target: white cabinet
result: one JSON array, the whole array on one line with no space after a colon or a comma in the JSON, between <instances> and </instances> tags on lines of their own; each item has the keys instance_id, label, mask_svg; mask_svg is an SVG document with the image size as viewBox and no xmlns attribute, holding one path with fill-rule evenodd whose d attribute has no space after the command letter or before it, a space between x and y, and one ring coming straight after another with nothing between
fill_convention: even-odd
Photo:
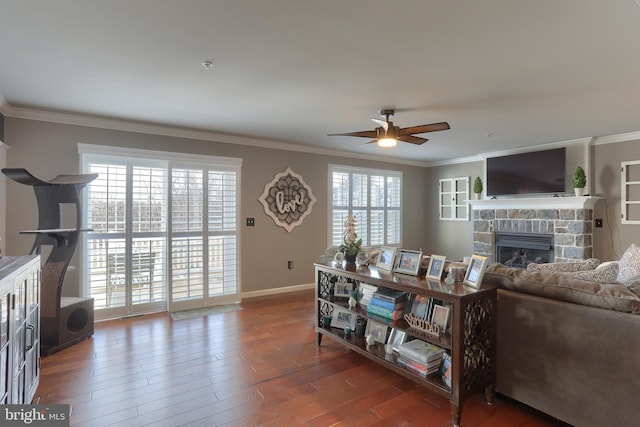
<instances>
[{"instance_id":1,"label":"white cabinet","mask_svg":"<svg viewBox=\"0 0 640 427\"><path fill-rule=\"evenodd\" d=\"M40 313L39 309L40 297L40 256L36 255L0 258L0 364L0 404L24 404L31 403L39 383L40 367Z\"/></svg>"}]
</instances>

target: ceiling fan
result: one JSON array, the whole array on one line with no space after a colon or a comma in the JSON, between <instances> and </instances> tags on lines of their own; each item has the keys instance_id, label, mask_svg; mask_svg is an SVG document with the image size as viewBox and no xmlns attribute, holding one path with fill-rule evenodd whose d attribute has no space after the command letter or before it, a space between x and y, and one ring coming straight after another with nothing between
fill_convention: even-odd
<instances>
[{"instance_id":1,"label":"ceiling fan","mask_svg":"<svg viewBox=\"0 0 640 427\"><path fill-rule=\"evenodd\" d=\"M364 131L335 134L330 134L327 136L354 136L358 137L375 138L368 143L377 142L378 146L383 147L391 147L396 146L398 140L418 145L422 144L429 140L424 138L413 135L418 134L451 129L447 122L442 122L415 126L402 128L394 125L388 118L394 115L395 109L382 109L379 114L386 118L383 120L374 118L370 119L381 126L371 131Z\"/></svg>"}]
</instances>

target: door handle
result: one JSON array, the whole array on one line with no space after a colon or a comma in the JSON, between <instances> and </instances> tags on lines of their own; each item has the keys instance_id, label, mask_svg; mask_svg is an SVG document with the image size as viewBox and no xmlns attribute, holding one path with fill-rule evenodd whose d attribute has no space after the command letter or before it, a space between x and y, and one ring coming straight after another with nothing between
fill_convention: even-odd
<instances>
[{"instance_id":1,"label":"door handle","mask_svg":"<svg viewBox=\"0 0 640 427\"><path fill-rule=\"evenodd\" d=\"M31 342L30 343L26 348L26 351L28 351L32 349L34 347L35 343L35 327L32 325L28 324L27 326L26 324L26 331L30 331L30 340L26 340Z\"/></svg>"}]
</instances>

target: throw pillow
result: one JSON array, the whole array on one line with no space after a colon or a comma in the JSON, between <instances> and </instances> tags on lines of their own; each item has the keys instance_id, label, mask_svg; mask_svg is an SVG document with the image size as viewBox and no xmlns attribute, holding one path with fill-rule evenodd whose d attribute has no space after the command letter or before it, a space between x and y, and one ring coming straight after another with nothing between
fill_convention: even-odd
<instances>
[{"instance_id":1,"label":"throw pillow","mask_svg":"<svg viewBox=\"0 0 640 427\"><path fill-rule=\"evenodd\" d=\"M616 282L619 269L618 263L614 261L606 262L601 264L594 270L582 271L571 273L570 274L575 277L580 279L585 280L591 281L599 283L614 283Z\"/></svg>"},{"instance_id":2,"label":"throw pillow","mask_svg":"<svg viewBox=\"0 0 640 427\"><path fill-rule=\"evenodd\" d=\"M595 269L600 263L599 259L595 258L591 258L583 261L569 262L545 263L541 264L532 263L527 266L527 271L554 272L571 272L591 270Z\"/></svg>"},{"instance_id":3,"label":"throw pillow","mask_svg":"<svg viewBox=\"0 0 640 427\"><path fill-rule=\"evenodd\" d=\"M634 244L631 245L622 256L619 261L619 271L617 277L617 281L627 285L633 277L640 275L640 248Z\"/></svg>"}]
</instances>

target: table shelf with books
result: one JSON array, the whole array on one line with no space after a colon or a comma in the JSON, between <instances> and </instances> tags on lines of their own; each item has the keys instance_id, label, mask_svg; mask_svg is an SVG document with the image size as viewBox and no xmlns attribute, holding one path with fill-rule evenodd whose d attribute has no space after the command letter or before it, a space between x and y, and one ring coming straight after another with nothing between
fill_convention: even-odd
<instances>
[{"instance_id":1,"label":"table shelf with books","mask_svg":"<svg viewBox=\"0 0 640 427\"><path fill-rule=\"evenodd\" d=\"M449 284L420 277L397 274L373 266L359 267L331 262L325 264L315 264L316 302L315 328L318 345L322 345L323 336L329 338L399 374L416 382L449 399L451 405L453 425L459 425L463 401L472 394L483 390L488 403L492 402L495 383L496 337L496 288L484 285L477 289L459 283ZM445 315L427 323L431 327L444 319L438 334L433 334L434 330L420 331L406 320L405 313L413 323L415 317L433 316L434 312ZM420 359L409 348L413 340L421 340L413 344L426 347L434 353L427 362L423 354ZM387 312L387 318L378 314L380 299L387 297L395 306L387 309L398 313ZM396 292L397 298L377 294L372 305L373 293ZM434 367L437 359L438 368Z\"/></svg>"}]
</instances>

